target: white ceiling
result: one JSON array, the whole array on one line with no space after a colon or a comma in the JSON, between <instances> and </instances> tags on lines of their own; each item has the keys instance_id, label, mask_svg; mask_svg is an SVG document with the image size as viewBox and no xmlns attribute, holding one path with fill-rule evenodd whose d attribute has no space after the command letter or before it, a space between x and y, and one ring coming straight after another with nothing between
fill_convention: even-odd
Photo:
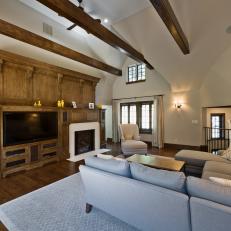
<instances>
[{"instance_id":1,"label":"white ceiling","mask_svg":"<svg viewBox=\"0 0 231 231\"><path fill-rule=\"evenodd\" d=\"M103 21L104 18L107 18L109 21L108 25L115 23L128 17L150 6L151 6L151 4L149 0L83 0L82 6L83 5L85 11L91 15L92 17L101 19ZM64 25L67 27L68 26L72 24L67 20L59 16L51 10L41 4L35 0L18 0L38 11L43 14ZM78 1L76 0L69 0L74 4L78 5Z\"/></svg>"},{"instance_id":2,"label":"white ceiling","mask_svg":"<svg viewBox=\"0 0 231 231\"><path fill-rule=\"evenodd\" d=\"M230 12L231 6L231 0L220 0L218 5L217 0L170 0L173 9L189 41L191 54L184 56L161 19L151 4L149 0L84 0L86 11L95 17L103 18L108 17L113 29L124 39L146 56L145 57L170 84L174 91L185 91L193 89L199 89L204 81L205 77L216 61L231 44L231 35L226 33L226 29L231 23L231 16ZM44 21L48 17L52 19L62 27L62 36L60 35L60 42L65 41L66 45L81 51L82 47L87 46L92 51L89 54L109 64L114 65L120 68L124 60L121 54L111 47L93 36L86 33L81 29L77 28L69 33L64 29L72 23L59 16L55 13L42 5L35 0L13 0L19 2L20 1L31 7L40 13L41 17L45 14ZM68 36L73 36L72 41L81 37L74 33L80 31L85 37L80 46L77 42L73 42L73 45L69 45ZM26 28L30 29L34 31L34 26L29 26L30 22L25 21ZM57 35L52 39L58 39ZM72 1L77 3L77 0L70 0ZM22 18L21 23L26 19ZM53 26L56 30L58 26ZM5 0L0 1L7 2Z\"/></svg>"},{"instance_id":3,"label":"white ceiling","mask_svg":"<svg viewBox=\"0 0 231 231\"><path fill-rule=\"evenodd\" d=\"M223 0L219 0L219 5L217 0L170 0L172 7L189 41L190 47L190 55L183 55L183 54L172 37L161 19L153 7L147 9L119 22L113 26L122 36L134 46L140 49L144 56L169 83L174 91L185 91L193 89L199 89L207 74L216 61L231 44L231 35L226 33L226 29L231 23L231 16L230 12L231 6L231 1ZM140 29L142 27L142 34Z\"/></svg>"}]
</instances>

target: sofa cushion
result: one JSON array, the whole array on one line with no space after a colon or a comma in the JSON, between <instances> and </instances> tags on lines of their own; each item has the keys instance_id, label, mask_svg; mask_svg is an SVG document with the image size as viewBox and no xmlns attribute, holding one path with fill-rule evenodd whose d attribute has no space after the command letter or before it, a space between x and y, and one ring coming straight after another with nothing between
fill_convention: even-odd
<instances>
[{"instance_id":1,"label":"sofa cushion","mask_svg":"<svg viewBox=\"0 0 231 231\"><path fill-rule=\"evenodd\" d=\"M207 171L221 173L221 174L230 175L231 177L231 160L229 163L213 161L207 161L204 167L204 170L202 171Z\"/></svg>"},{"instance_id":2,"label":"sofa cushion","mask_svg":"<svg viewBox=\"0 0 231 231\"><path fill-rule=\"evenodd\" d=\"M130 167L128 161L122 160L108 159L104 159L96 157L87 157L85 160L85 164L90 167L92 167L101 170L118 175L126 177L131 177Z\"/></svg>"},{"instance_id":3,"label":"sofa cushion","mask_svg":"<svg viewBox=\"0 0 231 231\"><path fill-rule=\"evenodd\" d=\"M205 179L202 179L194 177L188 177L187 180L187 189L189 196L204 199L218 203L229 206L231 206L231 187L222 186Z\"/></svg>"},{"instance_id":4,"label":"sofa cushion","mask_svg":"<svg viewBox=\"0 0 231 231\"><path fill-rule=\"evenodd\" d=\"M203 167L206 161L213 161L224 162L229 163L229 161L219 156L215 155L214 155L211 153L198 151L188 150L181 150L175 155L175 159L177 160L181 160L186 162L186 164L191 165L193 165Z\"/></svg>"},{"instance_id":5,"label":"sofa cushion","mask_svg":"<svg viewBox=\"0 0 231 231\"><path fill-rule=\"evenodd\" d=\"M132 178L136 179L137 180L145 182L165 188L173 190L179 192L185 192L185 186L186 178L183 172L175 172L163 170L160 170L144 166L144 165L134 163L130 163L130 167Z\"/></svg>"}]
</instances>

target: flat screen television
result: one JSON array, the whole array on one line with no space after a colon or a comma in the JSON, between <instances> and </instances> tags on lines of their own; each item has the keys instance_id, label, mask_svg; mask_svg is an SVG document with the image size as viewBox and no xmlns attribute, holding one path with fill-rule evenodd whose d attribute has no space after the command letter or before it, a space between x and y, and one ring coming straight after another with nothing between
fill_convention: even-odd
<instances>
[{"instance_id":1,"label":"flat screen television","mask_svg":"<svg viewBox=\"0 0 231 231\"><path fill-rule=\"evenodd\" d=\"M3 112L3 146L9 146L26 143L30 143L38 141L50 139L54 139L58 137L58 117L57 112Z\"/></svg>"}]
</instances>

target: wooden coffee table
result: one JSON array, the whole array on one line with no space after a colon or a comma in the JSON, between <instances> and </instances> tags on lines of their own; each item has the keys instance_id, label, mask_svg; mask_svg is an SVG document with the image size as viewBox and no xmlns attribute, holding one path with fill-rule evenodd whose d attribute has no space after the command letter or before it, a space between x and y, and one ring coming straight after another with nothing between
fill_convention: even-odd
<instances>
[{"instance_id":1,"label":"wooden coffee table","mask_svg":"<svg viewBox=\"0 0 231 231\"><path fill-rule=\"evenodd\" d=\"M152 156L135 154L132 156L127 158L127 159L129 162L133 162L145 165L149 167L166 170L172 171L176 171L178 172L182 170L185 164L185 162L183 161L178 161L171 158L169 158L158 156Z\"/></svg>"}]
</instances>

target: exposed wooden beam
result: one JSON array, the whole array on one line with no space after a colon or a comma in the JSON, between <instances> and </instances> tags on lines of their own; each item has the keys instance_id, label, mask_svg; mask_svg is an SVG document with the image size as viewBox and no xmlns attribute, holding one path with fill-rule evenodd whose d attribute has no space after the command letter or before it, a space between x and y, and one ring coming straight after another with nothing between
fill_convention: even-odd
<instances>
[{"instance_id":1,"label":"exposed wooden beam","mask_svg":"<svg viewBox=\"0 0 231 231\"><path fill-rule=\"evenodd\" d=\"M180 48L185 55L190 53L189 44L187 39L183 31L175 14L168 0L150 0L150 1L167 27L169 31Z\"/></svg>"},{"instance_id":2,"label":"exposed wooden beam","mask_svg":"<svg viewBox=\"0 0 231 231\"><path fill-rule=\"evenodd\" d=\"M110 45L117 49L139 62L145 63L149 69L153 69L153 67L144 57L144 56L130 45L121 39L116 35L102 25L96 20L86 13L80 8L75 5L68 0L36 0L51 9L57 13L61 16L62 16L86 30L87 32L92 34Z\"/></svg>"},{"instance_id":3,"label":"exposed wooden beam","mask_svg":"<svg viewBox=\"0 0 231 231\"><path fill-rule=\"evenodd\" d=\"M52 41L45 38L41 36L26 30L14 25L0 19L0 33L18 40L29 44L46 50L60 55L71 59L87 65L104 71L115 75L120 76L122 75L122 70L116 68L106 64L102 62L87 56L83 54L73 50L69 48Z\"/></svg>"}]
</instances>

